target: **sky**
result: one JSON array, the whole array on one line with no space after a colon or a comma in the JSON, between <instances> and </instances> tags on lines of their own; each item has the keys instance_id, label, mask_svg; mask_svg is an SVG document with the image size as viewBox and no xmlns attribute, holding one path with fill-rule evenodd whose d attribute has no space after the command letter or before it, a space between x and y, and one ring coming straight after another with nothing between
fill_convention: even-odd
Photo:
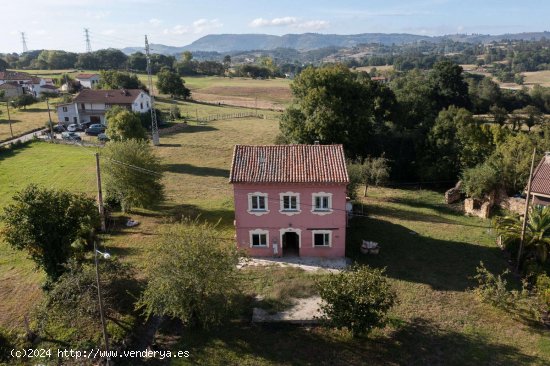
<instances>
[{"instance_id":1,"label":"sky","mask_svg":"<svg viewBox=\"0 0 550 366\"><path fill-rule=\"evenodd\" d=\"M144 42L144 35L148 34L149 42L174 46L184 46L207 34L226 34L257 33L278 35L310 32L334 34L381 33L407 33L427 35L438 35L464 33L500 34L550 30L550 0L385 0L381 1L361 0L279 0L261 1L237 0L225 1L204 0L198 1L160 0L0 0L0 13L2 17L0 24L0 52L22 52L21 32L24 32L28 49L59 49L76 52L84 52L86 48L84 28L89 29L92 50L111 47L141 46Z\"/></svg>"}]
</instances>

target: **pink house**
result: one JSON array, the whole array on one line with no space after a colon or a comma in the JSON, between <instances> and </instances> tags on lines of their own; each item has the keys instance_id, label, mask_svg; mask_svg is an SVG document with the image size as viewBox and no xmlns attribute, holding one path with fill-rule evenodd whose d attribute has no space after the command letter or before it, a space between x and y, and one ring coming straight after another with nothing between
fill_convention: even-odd
<instances>
[{"instance_id":1,"label":"pink house","mask_svg":"<svg viewBox=\"0 0 550 366\"><path fill-rule=\"evenodd\" d=\"M251 256L288 256L345 257L346 221L346 187L349 182L342 145L288 145L258 146L236 145L234 151L230 176L230 181L234 189L236 237L238 247L245 248Z\"/></svg>"}]
</instances>

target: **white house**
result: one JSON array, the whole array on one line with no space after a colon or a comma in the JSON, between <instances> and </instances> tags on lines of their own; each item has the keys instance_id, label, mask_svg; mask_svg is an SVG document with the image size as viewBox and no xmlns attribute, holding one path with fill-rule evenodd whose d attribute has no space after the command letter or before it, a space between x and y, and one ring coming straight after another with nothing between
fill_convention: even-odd
<instances>
[{"instance_id":1,"label":"white house","mask_svg":"<svg viewBox=\"0 0 550 366\"><path fill-rule=\"evenodd\" d=\"M6 71L0 71L0 85L1 85L8 82L16 83L20 85L32 84L32 79L34 78L30 75L26 73Z\"/></svg>"},{"instance_id":2,"label":"white house","mask_svg":"<svg viewBox=\"0 0 550 366\"><path fill-rule=\"evenodd\" d=\"M82 87L86 88L91 89L96 85L99 83L100 77L98 74L79 74L75 76L75 80L79 81L82 86Z\"/></svg>"},{"instance_id":3,"label":"white house","mask_svg":"<svg viewBox=\"0 0 550 366\"><path fill-rule=\"evenodd\" d=\"M58 116L58 121L66 124L71 123L76 123L80 124L88 122L106 124L105 113L113 106L120 106L132 111L141 113L145 113L150 111L151 100L149 94L140 89L102 90L85 89L76 96L72 104L61 104L57 106Z\"/></svg>"}]
</instances>

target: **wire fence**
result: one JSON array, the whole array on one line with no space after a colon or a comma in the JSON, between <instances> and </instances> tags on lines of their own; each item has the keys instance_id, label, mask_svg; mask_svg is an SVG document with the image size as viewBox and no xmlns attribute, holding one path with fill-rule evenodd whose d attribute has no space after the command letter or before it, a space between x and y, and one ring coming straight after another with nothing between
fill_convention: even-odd
<instances>
[{"instance_id":1,"label":"wire fence","mask_svg":"<svg viewBox=\"0 0 550 366\"><path fill-rule=\"evenodd\" d=\"M258 118L265 119L265 116L254 111L252 112L243 112L224 114L211 114L205 117L199 117L196 121L200 124L206 124L207 122L219 120L224 120L240 118Z\"/></svg>"}]
</instances>

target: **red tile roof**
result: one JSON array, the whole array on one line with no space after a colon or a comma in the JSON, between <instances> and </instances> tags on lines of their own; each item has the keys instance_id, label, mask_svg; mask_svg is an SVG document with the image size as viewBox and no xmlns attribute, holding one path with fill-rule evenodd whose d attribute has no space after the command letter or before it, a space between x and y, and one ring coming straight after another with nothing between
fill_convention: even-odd
<instances>
[{"instance_id":1,"label":"red tile roof","mask_svg":"<svg viewBox=\"0 0 550 366\"><path fill-rule=\"evenodd\" d=\"M342 145L271 145L263 146L235 145L230 175L230 183L349 183L344 153Z\"/></svg>"},{"instance_id":2,"label":"red tile roof","mask_svg":"<svg viewBox=\"0 0 550 366\"><path fill-rule=\"evenodd\" d=\"M89 79L95 76L99 77L99 74L87 73L88 74L82 73L84 74L79 74L74 77L77 79Z\"/></svg>"},{"instance_id":3,"label":"red tile roof","mask_svg":"<svg viewBox=\"0 0 550 366\"><path fill-rule=\"evenodd\" d=\"M32 76L26 73L16 72L6 71L2 71L4 72L0 72L0 80L31 80Z\"/></svg>"},{"instance_id":4,"label":"red tile roof","mask_svg":"<svg viewBox=\"0 0 550 366\"><path fill-rule=\"evenodd\" d=\"M546 155L544 156L534 172L532 180L531 192L535 194L541 194L550 196L550 153L546 153Z\"/></svg>"},{"instance_id":5,"label":"red tile roof","mask_svg":"<svg viewBox=\"0 0 550 366\"><path fill-rule=\"evenodd\" d=\"M74 102L81 103L95 103L118 104L132 104L137 98L142 91L141 89L107 90L96 90L86 89L82 91L75 97Z\"/></svg>"}]
</instances>

